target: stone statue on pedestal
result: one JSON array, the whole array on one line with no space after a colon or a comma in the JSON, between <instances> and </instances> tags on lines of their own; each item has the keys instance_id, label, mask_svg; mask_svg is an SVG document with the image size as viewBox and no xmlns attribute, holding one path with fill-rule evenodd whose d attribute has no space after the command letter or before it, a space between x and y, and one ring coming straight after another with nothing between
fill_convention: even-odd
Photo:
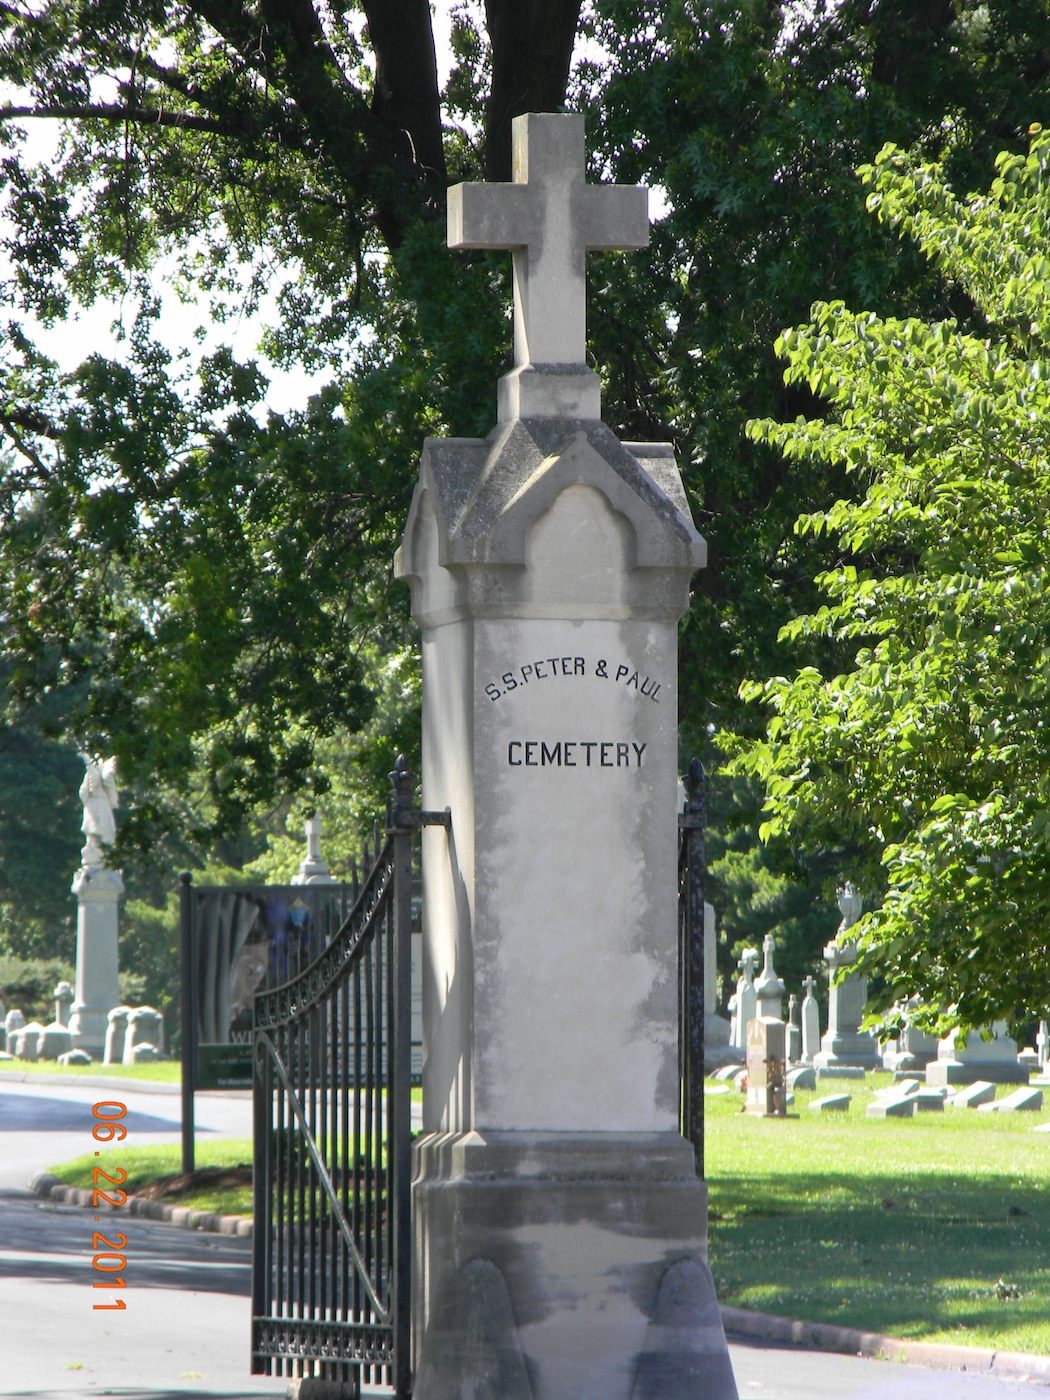
<instances>
[{"instance_id":1,"label":"stone statue on pedestal","mask_svg":"<svg viewBox=\"0 0 1050 1400\"><path fill-rule=\"evenodd\" d=\"M101 762L87 753L81 753L86 769L79 791L79 796L83 806L81 829L86 839L80 855L84 868L98 867L104 864L103 847L111 846L116 838L115 810L119 802L116 784L116 760L112 757Z\"/></svg>"}]
</instances>

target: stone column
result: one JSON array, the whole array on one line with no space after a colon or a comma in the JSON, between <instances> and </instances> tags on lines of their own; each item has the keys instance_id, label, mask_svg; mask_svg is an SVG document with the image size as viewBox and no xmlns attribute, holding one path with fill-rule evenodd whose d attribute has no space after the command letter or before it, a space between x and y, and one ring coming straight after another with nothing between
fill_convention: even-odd
<instances>
[{"instance_id":1,"label":"stone column","mask_svg":"<svg viewBox=\"0 0 1050 1400\"><path fill-rule=\"evenodd\" d=\"M118 903L124 887L120 872L100 866L79 869L71 887L78 900L75 993L69 1025L74 1046L100 1059L104 1051L109 1011L119 1000L118 977Z\"/></svg>"},{"instance_id":2,"label":"stone column","mask_svg":"<svg viewBox=\"0 0 1050 1400\"><path fill-rule=\"evenodd\" d=\"M103 762L87 754L82 755L86 770L79 794L83 805L82 829L86 840L81 852L82 865L73 878L72 891L78 898L75 993L69 1025L73 1046L100 1058L104 1052L109 1010L119 1002L118 981L118 903L124 887L120 873L104 865L105 852L115 839L114 810L118 802L114 759Z\"/></svg>"},{"instance_id":3,"label":"stone column","mask_svg":"<svg viewBox=\"0 0 1050 1400\"><path fill-rule=\"evenodd\" d=\"M582 362L583 250L641 243L634 190L626 206L583 184L583 119L530 115L514 122L515 184L450 190L450 241L464 246L515 247L517 368L500 385L500 422L487 440L428 440L398 563L423 635L423 807L451 812L451 827L424 830L424 1137L417 1146L415 1323L418 1364L414 1400L450 1400L471 1393L550 1400L719 1399L736 1395L706 1255L706 1194L678 1125L676 853L677 628L702 551L669 447L620 443L601 421L596 378Z\"/></svg>"}]
</instances>

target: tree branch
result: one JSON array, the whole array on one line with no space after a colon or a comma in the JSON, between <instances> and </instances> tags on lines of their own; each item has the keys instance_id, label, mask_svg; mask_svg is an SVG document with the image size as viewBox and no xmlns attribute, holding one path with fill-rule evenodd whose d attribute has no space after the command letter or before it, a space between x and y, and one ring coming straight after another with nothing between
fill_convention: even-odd
<instances>
[{"instance_id":1,"label":"tree branch","mask_svg":"<svg viewBox=\"0 0 1050 1400\"><path fill-rule=\"evenodd\" d=\"M39 107L0 106L0 121L23 118L63 118L75 120L88 120L93 119L118 123L130 123L199 131L228 136L242 136L251 134L247 128L221 121L215 118L173 111L109 104L63 105Z\"/></svg>"}]
</instances>

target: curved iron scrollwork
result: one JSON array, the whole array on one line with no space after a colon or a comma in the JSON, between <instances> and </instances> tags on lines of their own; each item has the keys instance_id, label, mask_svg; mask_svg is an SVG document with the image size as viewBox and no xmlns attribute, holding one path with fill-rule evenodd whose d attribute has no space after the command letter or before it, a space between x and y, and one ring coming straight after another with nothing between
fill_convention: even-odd
<instances>
[{"instance_id":1,"label":"curved iron scrollwork","mask_svg":"<svg viewBox=\"0 0 1050 1400\"><path fill-rule=\"evenodd\" d=\"M402 757L394 768L386 834L368 852L353 908L327 947L299 975L256 994L254 1017L255 1199L252 1372L282 1376L312 1376L339 1384L355 1396L363 1383L384 1387L400 1400L409 1395L410 1161L410 894L413 831L432 815L411 810L414 776Z\"/></svg>"}]
</instances>

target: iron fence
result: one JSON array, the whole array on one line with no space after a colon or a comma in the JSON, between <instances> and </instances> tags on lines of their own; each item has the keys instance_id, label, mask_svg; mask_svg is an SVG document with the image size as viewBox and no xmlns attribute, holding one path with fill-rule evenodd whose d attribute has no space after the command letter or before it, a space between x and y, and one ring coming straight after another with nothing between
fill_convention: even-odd
<instances>
[{"instance_id":1,"label":"iron fence","mask_svg":"<svg viewBox=\"0 0 1050 1400\"><path fill-rule=\"evenodd\" d=\"M412 775L401 757L392 776L394 792L385 832L377 831L357 877L353 908L329 945L298 975L256 994L253 1031L255 1132L252 1369L254 1374L311 1377L340 1386L353 1396L365 1382L403 1400L410 1387L410 941L413 832L428 815L411 810Z\"/></svg>"},{"instance_id":2,"label":"iron fence","mask_svg":"<svg viewBox=\"0 0 1050 1400\"><path fill-rule=\"evenodd\" d=\"M704 892L705 870L706 778L700 759L693 757L685 779L686 799L683 812L679 814L678 906L679 914L679 1036L681 1133L693 1144L697 1175L702 1178L704 1174L704 970Z\"/></svg>"}]
</instances>

